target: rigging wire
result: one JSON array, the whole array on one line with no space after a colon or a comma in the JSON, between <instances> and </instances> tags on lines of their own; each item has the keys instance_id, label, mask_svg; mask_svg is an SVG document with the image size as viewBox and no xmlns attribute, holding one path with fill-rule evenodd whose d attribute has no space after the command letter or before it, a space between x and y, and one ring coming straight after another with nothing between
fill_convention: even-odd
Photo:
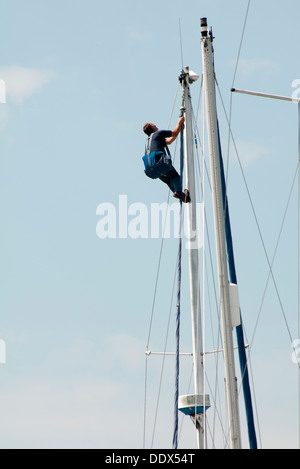
<instances>
[{"instance_id":1,"label":"rigging wire","mask_svg":"<svg viewBox=\"0 0 300 469\"><path fill-rule=\"evenodd\" d=\"M237 56L235 68L232 83L232 89L234 86L235 80L237 72L239 62L240 58L241 51L245 33L247 23L249 12L251 1L252 0L248 0L248 3L245 16L242 32L240 43Z\"/></svg>"},{"instance_id":2,"label":"rigging wire","mask_svg":"<svg viewBox=\"0 0 300 469\"><path fill-rule=\"evenodd\" d=\"M174 112L175 107L177 100L178 93L180 85L179 81L178 83L175 95L173 102L173 103L170 116L168 125L168 129L170 128L171 122Z\"/></svg>"},{"instance_id":3,"label":"rigging wire","mask_svg":"<svg viewBox=\"0 0 300 469\"><path fill-rule=\"evenodd\" d=\"M245 34L248 18L251 2L251 0L248 0L248 2L244 21L238 52L233 76L231 89L232 88L234 88L235 81L239 63L240 59L241 52ZM227 155L226 176L226 186L227 188L228 174L229 160L230 142L231 140L230 135L230 131L232 119L232 92L230 95L230 104L229 117L228 142ZM226 198L226 193L225 196Z\"/></svg>"},{"instance_id":4,"label":"rigging wire","mask_svg":"<svg viewBox=\"0 0 300 469\"><path fill-rule=\"evenodd\" d=\"M181 21L179 17L179 33L180 45L181 59L181 63L182 69L184 68L183 59L183 49L182 36Z\"/></svg>"},{"instance_id":5,"label":"rigging wire","mask_svg":"<svg viewBox=\"0 0 300 469\"><path fill-rule=\"evenodd\" d=\"M151 445L151 449L153 448L157 419L159 404L161 392L162 382L164 369L166 353L168 339L170 323L172 309L173 307L173 300L175 287L176 275L176 268L175 270L174 279L170 305L168 318L167 329L166 333L164 349L162 362L160 378L157 397L155 414L154 418L154 422L152 436Z\"/></svg>"},{"instance_id":6,"label":"rigging wire","mask_svg":"<svg viewBox=\"0 0 300 469\"><path fill-rule=\"evenodd\" d=\"M269 271L260 307L251 342L251 346L252 346L257 327L259 319L261 314L264 301L266 293L270 278L272 274L272 268L274 263L278 248L285 221L288 210L290 204L291 198L299 168L299 164L297 162L297 167L293 179L289 195L280 229L276 244ZM291 343L293 342L292 336L287 320L285 312L280 301L281 306L284 320Z\"/></svg>"},{"instance_id":7,"label":"rigging wire","mask_svg":"<svg viewBox=\"0 0 300 469\"><path fill-rule=\"evenodd\" d=\"M278 299L283 316L285 321L289 336L292 340L291 332L287 322L286 316L282 302L279 292L278 286L274 276L272 267L274 260L270 261L267 251L266 246L264 239L258 219L249 187L247 182L246 177L241 161L235 140L232 131L231 125L226 112L224 104L218 84L217 84L223 108L228 124L230 134L238 161L246 190L251 207L259 235L264 252L267 262L269 270L269 274L272 278ZM296 175L294 176L293 185L294 185ZM289 196L289 201L290 199L291 193Z\"/></svg>"}]
</instances>

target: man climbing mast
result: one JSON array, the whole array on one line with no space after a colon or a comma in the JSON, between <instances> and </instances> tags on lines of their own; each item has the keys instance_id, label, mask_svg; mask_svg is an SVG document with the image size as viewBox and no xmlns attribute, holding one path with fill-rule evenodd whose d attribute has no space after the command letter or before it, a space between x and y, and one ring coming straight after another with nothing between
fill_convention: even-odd
<instances>
[{"instance_id":1,"label":"man climbing mast","mask_svg":"<svg viewBox=\"0 0 300 469\"><path fill-rule=\"evenodd\" d=\"M186 189L182 192L182 182L181 177L173 166L172 163L170 154L167 146L174 142L178 136L184 124L184 118L183 116L179 118L177 125L173 131L169 130L159 130L155 124L151 123L146 123L143 128L144 133L149 136L146 145L146 153L143 158L145 166L145 172L147 176L154 179L158 178L166 184L173 193L173 197L177 198L183 202L188 203L191 201L189 191Z\"/></svg>"}]
</instances>

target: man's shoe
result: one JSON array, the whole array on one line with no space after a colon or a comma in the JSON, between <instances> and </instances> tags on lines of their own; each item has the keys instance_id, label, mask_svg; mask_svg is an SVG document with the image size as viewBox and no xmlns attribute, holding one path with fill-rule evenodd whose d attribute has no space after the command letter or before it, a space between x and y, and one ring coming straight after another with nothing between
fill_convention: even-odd
<instances>
[{"instance_id":1,"label":"man's shoe","mask_svg":"<svg viewBox=\"0 0 300 469\"><path fill-rule=\"evenodd\" d=\"M178 199L182 201L183 202L185 202L186 197L184 193L180 191L176 191L173 195L173 197Z\"/></svg>"},{"instance_id":2,"label":"man's shoe","mask_svg":"<svg viewBox=\"0 0 300 469\"><path fill-rule=\"evenodd\" d=\"M173 197L178 199L185 203L189 203L191 201L189 191L186 189L185 188L184 192L180 191L176 191L173 195Z\"/></svg>"},{"instance_id":3,"label":"man's shoe","mask_svg":"<svg viewBox=\"0 0 300 469\"><path fill-rule=\"evenodd\" d=\"M185 202L187 203L191 202L191 200L189 190L185 189L184 191L185 197Z\"/></svg>"}]
</instances>

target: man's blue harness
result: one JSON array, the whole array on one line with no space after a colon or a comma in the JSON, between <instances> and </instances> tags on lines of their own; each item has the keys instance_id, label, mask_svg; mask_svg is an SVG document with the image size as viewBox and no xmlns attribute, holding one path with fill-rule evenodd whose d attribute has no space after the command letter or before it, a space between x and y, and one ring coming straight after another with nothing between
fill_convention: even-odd
<instances>
[{"instance_id":1,"label":"man's blue harness","mask_svg":"<svg viewBox=\"0 0 300 469\"><path fill-rule=\"evenodd\" d=\"M145 149L145 154L142 158L144 163L145 169L145 174L152 179L156 179L163 175L167 174L171 170L173 166L172 165L171 156L167 145L165 146L165 150L163 151L150 152L151 141L153 134L147 139Z\"/></svg>"}]
</instances>

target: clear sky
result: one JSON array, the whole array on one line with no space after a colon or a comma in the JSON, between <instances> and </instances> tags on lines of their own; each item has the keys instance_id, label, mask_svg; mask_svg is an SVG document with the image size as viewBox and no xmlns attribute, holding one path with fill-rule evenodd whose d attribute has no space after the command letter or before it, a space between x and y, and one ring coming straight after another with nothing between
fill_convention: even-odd
<instances>
[{"instance_id":1,"label":"clear sky","mask_svg":"<svg viewBox=\"0 0 300 469\"><path fill-rule=\"evenodd\" d=\"M206 15L215 35L215 55L217 79L228 112L230 93L248 0L137 1L65 0L7 0L1 2L0 57L0 79L6 83L6 100L0 104L0 161L1 259L0 338L7 348L0 364L0 448L141 448L143 444L145 353L161 240L148 237L134 239L133 235L141 229L134 216L142 207L150 213L152 203L168 202L168 190L162 183L145 178L141 160L145 139L141 129L145 121L155 122L159 128L167 128L182 66L178 19L181 23L183 62L201 75L200 18ZM268 274L268 266L234 151L229 166L229 195L241 304L249 342L254 335L252 357L263 447L298 447L298 420L297 367L292 361L291 337L297 339L297 192L295 187L274 265L274 271L291 336L288 332L272 281L255 330ZM234 95L232 111L232 126L243 164L245 175L270 260L273 255L297 162L297 108L295 104ZM295 0L278 1L252 0L234 86L240 88L291 96L294 80L300 79L299 60L299 2ZM177 239L165 242L156 311L151 338L154 349L162 350L177 252ZM169 392L162 402L163 421L158 421L154 446L171 447L173 416L166 403L172 402L174 366L172 359L167 363ZM116 210L116 237L101 239L95 230L102 215L96 210L103 204ZM160 367L152 356L156 377L149 376L149 395L156 396ZM221 132L226 157L228 133L223 113L219 102ZM121 203L127 211L128 232L120 233ZM181 102L177 100L170 126L175 127ZM189 334L183 325L184 351L190 351ZM179 445L194 447L188 436ZM197 102L201 81L193 85ZM150 429L147 434L147 448L150 444Z\"/></svg>"}]
</instances>

